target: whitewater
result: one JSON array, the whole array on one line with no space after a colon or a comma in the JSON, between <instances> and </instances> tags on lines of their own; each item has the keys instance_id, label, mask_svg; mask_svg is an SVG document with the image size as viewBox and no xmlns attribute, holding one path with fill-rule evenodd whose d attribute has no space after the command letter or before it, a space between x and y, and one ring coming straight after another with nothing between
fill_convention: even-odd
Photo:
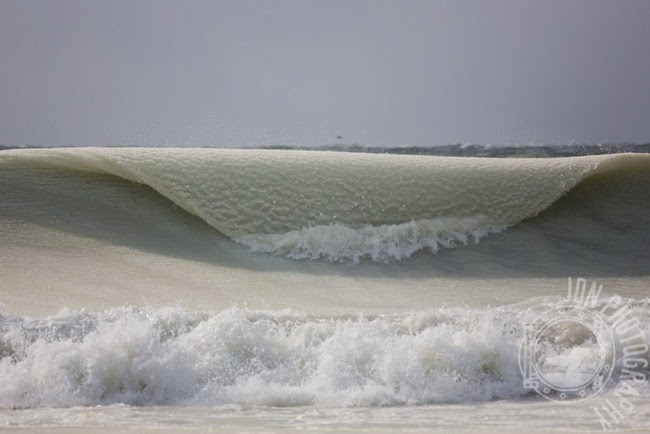
<instances>
[{"instance_id":1,"label":"whitewater","mask_svg":"<svg viewBox=\"0 0 650 434\"><path fill-rule=\"evenodd\" d=\"M288 150L144 148L3 149L0 153L0 414L9 427L52 428L184 428L233 430L358 429L508 429L513 430L600 429L602 424L593 409L619 396L621 380L614 375L594 398L568 403L545 399L524 386L520 357L527 324L558 305L567 291L567 279L583 278L603 286L603 296L587 310L598 316L610 305L623 305L646 345L650 331L650 253L650 154L616 154L552 158L483 158ZM587 371L598 365L602 342L575 326L552 342L561 346L539 348L537 357L549 366L582 363ZM642 380L629 398L634 409L613 428L650 430L650 387ZM618 370L626 363L623 341L609 349Z\"/></svg>"}]
</instances>

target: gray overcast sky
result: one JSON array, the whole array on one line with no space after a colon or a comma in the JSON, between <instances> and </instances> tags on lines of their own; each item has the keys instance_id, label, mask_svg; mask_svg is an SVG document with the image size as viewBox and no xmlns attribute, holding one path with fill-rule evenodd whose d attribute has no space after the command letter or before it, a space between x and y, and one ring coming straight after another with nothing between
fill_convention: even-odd
<instances>
[{"instance_id":1,"label":"gray overcast sky","mask_svg":"<svg viewBox=\"0 0 650 434\"><path fill-rule=\"evenodd\" d=\"M427 145L467 142L485 144L650 141L650 0L537 0L443 1L317 0L275 1L0 0L0 143L52 145L247 146L275 144L308 145L333 143L339 134L346 143L398 145L408 144Z\"/></svg>"}]
</instances>

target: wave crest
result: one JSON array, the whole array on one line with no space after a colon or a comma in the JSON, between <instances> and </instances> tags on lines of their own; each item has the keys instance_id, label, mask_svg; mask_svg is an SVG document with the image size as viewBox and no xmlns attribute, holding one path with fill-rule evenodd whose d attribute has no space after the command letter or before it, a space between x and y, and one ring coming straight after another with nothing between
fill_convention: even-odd
<instances>
[{"instance_id":1,"label":"wave crest","mask_svg":"<svg viewBox=\"0 0 650 434\"><path fill-rule=\"evenodd\" d=\"M341 224L321 225L280 234L253 234L236 237L234 240L248 246L252 251L283 255L295 259L313 259L324 258L331 261L351 260L358 263L364 257L376 262L387 262L391 260L401 260L409 257L419 250L428 249L433 253L437 253L441 247L448 248L476 243L486 235L503 231L504 226L494 226L486 216L454 218L450 217L413 221L402 224L374 226L369 225L356 229Z\"/></svg>"}]
</instances>

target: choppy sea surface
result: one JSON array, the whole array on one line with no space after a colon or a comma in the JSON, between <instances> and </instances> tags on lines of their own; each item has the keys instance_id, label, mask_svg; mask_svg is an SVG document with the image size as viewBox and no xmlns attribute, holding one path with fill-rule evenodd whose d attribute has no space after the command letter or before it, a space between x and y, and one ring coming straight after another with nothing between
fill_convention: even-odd
<instances>
[{"instance_id":1,"label":"choppy sea surface","mask_svg":"<svg viewBox=\"0 0 650 434\"><path fill-rule=\"evenodd\" d=\"M493 147L458 145L438 148L217 149L213 148L41 148L0 150L0 416L7 428L103 430L134 429L277 431L298 429L387 430L650 430L650 388L647 381L650 337L650 157L648 145L609 145L574 147Z\"/></svg>"}]
</instances>

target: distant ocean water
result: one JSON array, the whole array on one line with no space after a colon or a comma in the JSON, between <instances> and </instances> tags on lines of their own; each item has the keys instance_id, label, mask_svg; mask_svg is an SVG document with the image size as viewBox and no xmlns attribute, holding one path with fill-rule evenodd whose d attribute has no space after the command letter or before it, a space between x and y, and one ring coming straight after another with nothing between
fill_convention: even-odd
<instances>
[{"instance_id":1,"label":"distant ocean water","mask_svg":"<svg viewBox=\"0 0 650 434\"><path fill-rule=\"evenodd\" d=\"M641 350L650 340L650 251L650 156L646 145L496 148L461 145L444 148L331 148L327 150L269 149L96 148L12 149L0 151L0 360L0 414L11 426L50 427L120 427L155 426L236 429L430 429L601 429L606 406L618 399L632 364L638 375L628 398L633 410L609 421L613 428L650 429L650 391L645 377L650 356ZM554 375L544 379L558 388L545 399L530 385L523 363L530 324L556 310L564 322L577 312L588 318L567 325L554 319L552 331L531 335L539 341L530 357ZM557 310L568 290L579 281L603 287L597 300L578 309ZM579 384L584 373L593 374L587 388L565 392L559 384ZM639 331L633 344L624 327ZM604 336L611 332L614 344L604 348ZM591 328L604 317L600 335ZM610 315L619 306L625 306L624 314ZM576 393L565 402L557 396Z\"/></svg>"}]
</instances>

